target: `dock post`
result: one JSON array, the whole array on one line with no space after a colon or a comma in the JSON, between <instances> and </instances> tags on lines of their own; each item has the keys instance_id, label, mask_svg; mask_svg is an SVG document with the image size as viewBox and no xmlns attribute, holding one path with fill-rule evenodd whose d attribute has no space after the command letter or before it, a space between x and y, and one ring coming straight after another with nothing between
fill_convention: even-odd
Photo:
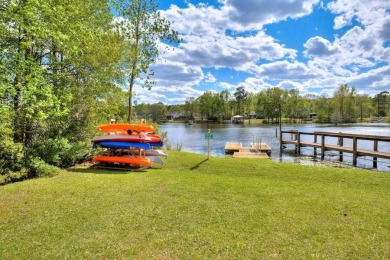
<instances>
[{"instance_id":1,"label":"dock post","mask_svg":"<svg viewBox=\"0 0 390 260\"><path fill-rule=\"evenodd\" d=\"M301 145L300 147L300 142L301 136L299 132L297 135L297 151L298 155L300 155Z\"/></svg>"},{"instance_id":2,"label":"dock post","mask_svg":"<svg viewBox=\"0 0 390 260\"><path fill-rule=\"evenodd\" d=\"M314 134L314 143L317 143L317 135L315 131ZM317 149L318 148L314 147L314 155L315 159L317 155Z\"/></svg>"},{"instance_id":3,"label":"dock post","mask_svg":"<svg viewBox=\"0 0 390 260\"><path fill-rule=\"evenodd\" d=\"M339 137L338 140L338 145L342 147L343 145L343 137ZM339 151L339 161L342 162L343 160L343 152L341 151Z\"/></svg>"},{"instance_id":4,"label":"dock post","mask_svg":"<svg viewBox=\"0 0 390 260\"><path fill-rule=\"evenodd\" d=\"M378 150L378 140L374 140L374 152L377 152ZM377 157L373 157L373 168L377 168Z\"/></svg>"},{"instance_id":5,"label":"dock post","mask_svg":"<svg viewBox=\"0 0 390 260\"><path fill-rule=\"evenodd\" d=\"M357 164L357 138L355 137L353 137L353 166L356 166Z\"/></svg>"},{"instance_id":6,"label":"dock post","mask_svg":"<svg viewBox=\"0 0 390 260\"><path fill-rule=\"evenodd\" d=\"M283 136L281 130L279 134L280 149L280 157L282 153L283 141ZM276 131L277 133L277 128Z\"/></svg>"},{"instance_id":7,"label":"dock post","mask_svg":"<svg viewBox=\"0 0 390 260\"><path fill-rule=\"evenodd\" d=\"M210 149L211 151L210 147L210 143L211 139L210 140L211 134L210 129L208 129L208 161L210 158Z\"/></svg>"},{"instance_id":8,"label":"dock post","mask_svg":"<svg viewBox=\"0 0 390 260\"><path fill-rule=\"evenodd\" d=\"M325 154L325 135L323 134L321 134L321 160L324 160Z\"/></svg>"}]
</instances>

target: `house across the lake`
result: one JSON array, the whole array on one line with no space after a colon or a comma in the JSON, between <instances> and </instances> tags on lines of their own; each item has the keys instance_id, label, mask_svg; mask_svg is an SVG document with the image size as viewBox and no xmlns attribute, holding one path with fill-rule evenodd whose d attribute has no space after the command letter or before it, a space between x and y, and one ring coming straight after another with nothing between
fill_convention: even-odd
<instances>
[{"instance_id":1,"label":"house across the lake","mask_svg":"<svg viewBox=\"0 0 390 260\"><path fill-rule=\"evenodd\" d=\"M231 123L243 123L244 121L244 117L240 115L235 115L236 116L233 116L231 121L233 122Z\"/></svg>"}]
</instances>

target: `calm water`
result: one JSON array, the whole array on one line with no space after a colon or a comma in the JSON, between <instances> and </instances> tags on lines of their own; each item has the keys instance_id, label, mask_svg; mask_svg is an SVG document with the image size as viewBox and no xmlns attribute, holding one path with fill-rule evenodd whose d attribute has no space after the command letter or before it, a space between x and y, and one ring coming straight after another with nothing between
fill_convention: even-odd
<instances>
[{"instance_id":1,"label":"calm water","mask_svg":"<svg viewBox=\"0 0 390 260\"><path fill-rule=\"evenodd\" d=\"M225 156L224 149L227 142L241 142L245 147L254 141L260 140L263 143L267 143L272 149L271 159L275 161L290 162L313 165L320 164L331 164L338 167L350 166L352 161L352 155L344 152L344 163L339 163L336 152L326 152L326 160L322 162L317 154L317 158L313 158L313 148L301 148L301 156L294 155L294 145L289 145L283 152L281 157L279 153L279 139L275 136L278 129L277 125L268 126L252 124L198 124L190 125L182 123L169 123L160 125L161 131L167 131L168 135L168 141L174 149L178 145L184 151L202 154L207 154L207 141L204 136L210 128L213 137L211 144L211 152L212 156ZM324 131L329 132L355 133L386 136L390 136L390 124L356 124L339 126L329 125L303 124L298 125L283 125L281 130L296 130L304 132ZM372 157L358 157L357 166L361 168L372 168ZM390 172L390 160L378 159L378 170ZM390 151L390 142L379 142L378 151ZM373 146L373 142L358 140L358 147L364 147L371 149ZM348 146L352 146L352 140L344 139L344 145ZM337 138L332 139L327 137L327 143L337 143ZM306 136L306 141L313 141L313 136ZM287 133L283 139L288 138Z\"/></svg>"}]
</instances>

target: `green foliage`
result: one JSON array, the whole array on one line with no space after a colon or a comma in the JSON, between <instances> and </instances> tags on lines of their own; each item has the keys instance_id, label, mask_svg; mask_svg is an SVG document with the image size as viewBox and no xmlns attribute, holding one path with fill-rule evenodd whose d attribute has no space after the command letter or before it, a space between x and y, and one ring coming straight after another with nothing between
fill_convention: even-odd
<instances>
[{"instance_id":1,"label":"green foliage","mask_svg":"<svg viewBox=\"0 0 390 260\"><path fill-rule=\"evenodd\" d=\"M122 118L126 100L120 97L125 94L116 84L124 80L120 61L125 45L124 39L113 29L111 7L107 0L97 0L92 3L76 1L32 0L30 1L3 1L0 5L1 10L0 21L0 116L1 156L2 173L7 174L28 172L31 177L43 167L43 163L28 164L31 158L39 158L48 164L60 166L70 166L88 156L91 138L95 133L94 128L102 122L107 122L109 118ZM38 165L39 169L30 167Z\"/></svg>"},{"instance_id":2,"label":"green foliage","mask_svg":"<svg viewBox=\"0 0 390 260\"><path fill-rule=\"evenodd\" d=\"M50 165L45 162L41 159L37 158L32 158L29 163L29 167L32 175L38 177L50 177L55 175L59 173L60 172L60 168L56 167L57 166Z\"/></svg>"},{"instance_id":3,"label":"green foliage","mask_svg":"<svg viewBox=\"0 0 390 260\"><path fill-rule=\"evenodd\" d=\"M235 98L238 103L238 114L240 115L244 115L245 113L243 109L243 107L246 102L248 98L248 93L243 86L239 86L241 87L237 87L235 93L234 91L234 96Z\"/></svg>"},{"instance_id":4,"label":"green foliage","mask_svg":"<svg viewBox=\"0 0 390 260\"><path fill-rule=\"evenodd\" d=\"M0 141L0 186L9 182L19 181L25 179L30 176L31 176L25 162L25 156L23 150L23 145L20 143L14 143L10 138L6 138Z\"/></svg>"},{"instance_id":5,"label":"green foliage","mask_svg":"<svg viewBox=\"0 0 390 260\"><path fill-rule=\"evenodd\" d=\"M72 166L77 163L85 160L89 159L91 152L92 144L85 142L80 142L71 143L68 139L64 138L58 138L56 139L43 139L36 142L34 147L31 149L33 154L41 159L48 164L60 167L67 167Z\"/></svg>"},{"instance_id":6,"label":"green foliage","mask_svg":"<svg viewBox=\"0 0 390 260\"><path fill-rule=\"evenodd\" d=\"M24 164L24 160L23 145L20 143L15 143L9 139L5 139L0 142L0 175L7 175L11 172L17 172L19 171L23 168Z\"/></svg>"}]
</instances>

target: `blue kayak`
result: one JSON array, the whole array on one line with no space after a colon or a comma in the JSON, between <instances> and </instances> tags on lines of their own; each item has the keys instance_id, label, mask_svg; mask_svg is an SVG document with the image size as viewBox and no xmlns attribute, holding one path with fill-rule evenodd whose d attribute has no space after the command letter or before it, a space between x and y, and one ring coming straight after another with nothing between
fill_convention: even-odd
<instances>
[{"instance_id":1,"label":"blue kayak","mask_svg":"<svg viewBox=\"0 0 390 260\"><path fill-rule=\"evenodd\" d=\"M121 149L135 148L139 148L147 150L150 150L151 145L148 143L129 142L111 141L102 141L93 143L104 148Z\"/></svg>"},{"instance_id":2,"label":"blue kayak","mask_svg":"<svg viewBox=\"0 0 390 260\"><path fill-rule=\"evenodd\" d=\"M152 147L162 147L164 145L162 141L158 142L149 142L148 144Z\"/></svg>"}]
</instances>

